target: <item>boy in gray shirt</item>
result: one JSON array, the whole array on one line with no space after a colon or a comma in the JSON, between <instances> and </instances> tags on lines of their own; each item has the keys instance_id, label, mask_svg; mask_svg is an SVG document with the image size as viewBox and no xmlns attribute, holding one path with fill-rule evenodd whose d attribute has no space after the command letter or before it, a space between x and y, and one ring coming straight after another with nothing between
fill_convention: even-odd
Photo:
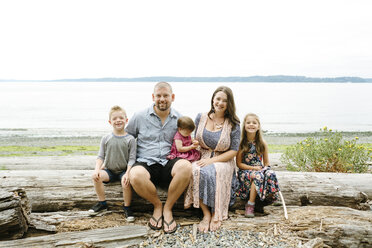
<instances>
[{"instance_id":1,"label":"boy in gray shirt","mask_svg":"<svg viewBox=\"0 0 372 248\"><path fill-rule=\"evenodd\" d=\"M124 109L118 106L115 106L111 108L109 115L109 122L113 128L113 132L103 137L101 141L99 153L96 162L96 167L92 177L99 202L92 207L89 211L92 215L104 210L107 210L107 203L105 199L104 184L115 181L120 180L123 190L124 205L123 208L128 222L134 222L134 217L130 207L132 195L132 189L129 180L129 172L136 159L136 142L135 138L124 130L126 124L128 120Z\"/></svg>"}]
</instances>

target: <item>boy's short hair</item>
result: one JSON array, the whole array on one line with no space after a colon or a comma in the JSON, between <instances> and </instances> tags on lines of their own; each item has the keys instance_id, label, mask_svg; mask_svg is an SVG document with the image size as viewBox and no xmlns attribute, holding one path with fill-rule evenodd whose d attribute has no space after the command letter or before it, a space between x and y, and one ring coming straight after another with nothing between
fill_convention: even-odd
<instances>
[{"instance_id":1,"label":"boy's short hair","mask_svg":"<svg viewBox=\"0 0 372 248\"><path fill-rule=\"evenodd\" d=\"M195 125L193 121L190 117L184 116L183 116L179 118L177 122L177 127L179 128L186 129L192 131L195 129Z\"/></svg>"},{"instance_id":2,"label":"boy's short hair","mask_svg":"<svg viewBox=\"0 0 372 248\"><path fill-rule=\"evenodd\" d=\"M111 119L111 116L113 112L118 111L122 111L125 115L126 117L126 111L124 109L117 105L113 106L110 110L109 115L109 119Z\"/></svg>"}]
</instances>

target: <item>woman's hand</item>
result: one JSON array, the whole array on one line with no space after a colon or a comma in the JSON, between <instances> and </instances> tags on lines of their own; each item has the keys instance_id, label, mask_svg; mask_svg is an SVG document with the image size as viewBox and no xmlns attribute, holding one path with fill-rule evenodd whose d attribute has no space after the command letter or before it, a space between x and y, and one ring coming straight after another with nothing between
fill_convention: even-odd
<instances>
[{"instance_id":1,"label":"woman's hand","mask_svg":"<svg viewBox=\"0 0 372 248\"><path fill-rule=\"evenodd\" d=\"M212 159L202 159L196 162L198 166L203 167L209 165L213 163Z\"/></svg>"},{"instance_id":2,"label":"woman's hand","mask_svg":"<svg viewBox=\"0 0 372 248\"><path fill-rule=\"evenodd\" d=\"M250 170L258 171L262 170L262 167L260 166L252 166L252 169Z\"/></svg>"}]
</instances>

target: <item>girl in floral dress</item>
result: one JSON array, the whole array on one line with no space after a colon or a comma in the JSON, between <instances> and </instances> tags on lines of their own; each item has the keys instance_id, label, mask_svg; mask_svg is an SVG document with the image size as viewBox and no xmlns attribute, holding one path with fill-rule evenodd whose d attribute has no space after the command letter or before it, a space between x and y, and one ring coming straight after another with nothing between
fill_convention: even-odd
<instances>
[{"instance_id":1,"label":"girl in floral dress","mask_svg":"<svg viewBox=\"0 0 372 248\"><path fill-rule=\"evenodd\" d=\"M265 205L269 204L277 200L277 195L276 193L280 191L277 178L275 172L270 169L269 163L267 143L263 140L260 122L258 116L252 113L250 113L245 116L242 128L242 134L239 149L236 158L237 166L239 167L238 176L240 186L236 194L243 199L248 200L245 206L245 217L254 217L254 215L256 200L261 201L259 204L265 201Z\"/></svg>"}]
</instances>

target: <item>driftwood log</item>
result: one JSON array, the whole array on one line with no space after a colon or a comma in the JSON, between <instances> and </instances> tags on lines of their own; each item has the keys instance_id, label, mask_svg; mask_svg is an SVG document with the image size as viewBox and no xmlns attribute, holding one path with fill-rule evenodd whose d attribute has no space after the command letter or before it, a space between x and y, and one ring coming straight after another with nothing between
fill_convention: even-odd
<instances>
[{"instance_id":1,"label":"driftwood log","mask_svg":"<svg viewBox=\"0 0 372 248\"><path fill-rule=\"evenodd\" d=\"M5 239L14 239L21 238L27 231L29 226L30 220L30 205L28 199L24 190L20 189L13 189L15 190L8 191L0 190L0 240Z\"/></svg>"},{"instance_id":2,"label":"driftwood log","mask_svg":"<svg viewBox=\"0 0 372 248\"><path fill-rule=\"evenodd\" d=\"M32 205L32 212L58 211L62 211L74 209L86 210L90 208L97 200L93 185L91 178L92 171L84 170L39 170L35 171L29 170L13 170L8 171L0 171L0 183L3 189L10 190L15 187L24 188ZM357 174L296 172L278 171L277 174L280 187L287 205L307 205L342 206L360 209L364 202L372 198L372 174ZM122 203L122 190L118 182L110 185L105 186L106 198L111 207L119 209ZM134 194L132 206L137 211L148 211L152 209L151 204ZM183 200L181 196L175 205L175 209L183 209ZM162 189L158 189L159 194L162 201L166 200L166 190ZM234 207L241 208L244 204L243 200L238 200Z\"/></svg>"},{"instance_id":3,"label":"driftwood log","mask_svg":"<svg viewBox=\"0 0 372 248\"><path fill-rule=\"evenodd\" d=\"M137 244L144 240L147 233L147 228L143 226L136 226L133 225L129 226L124 226L111 228L90 230L78 232L68 232L51 235L27 238L13 241L6 241L0 242L0 247L4 247L8 248L13 247L107 247L105 248L125 247Z\"/></svg>"}]
</instances>

